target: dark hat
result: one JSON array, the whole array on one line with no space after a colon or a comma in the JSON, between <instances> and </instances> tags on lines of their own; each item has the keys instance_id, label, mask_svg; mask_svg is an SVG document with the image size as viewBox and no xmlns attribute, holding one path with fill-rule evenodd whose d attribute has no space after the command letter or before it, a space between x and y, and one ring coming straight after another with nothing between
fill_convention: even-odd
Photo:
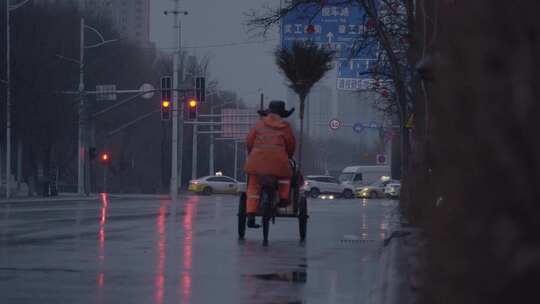
<instances>
[{"instance_id":1,"label":"dark hat","mask_svg":"<svg viewBox=\"0 0 540 304\"><path fill-rule=\"evenodd\" d=\"M278 100L274 100L269 103L268 109L264 110L260 110L258 111L259 115L264 116L268 115L270 113L276 114L284 118L288 117L296 110L292 107L291 110L286 111L285 106L285 102L283 101Z\"/></svg>"}]
</instances>

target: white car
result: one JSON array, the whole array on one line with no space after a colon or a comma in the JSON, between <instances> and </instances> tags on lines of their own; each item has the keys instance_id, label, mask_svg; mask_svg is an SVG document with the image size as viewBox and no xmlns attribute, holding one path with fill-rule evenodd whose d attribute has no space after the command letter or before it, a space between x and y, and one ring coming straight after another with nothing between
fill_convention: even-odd
<instances>
[{"instance_id":1,"label":"white car","mask_svg":"<svg viewBox=\"0 0 540 304\"><path fill-rule=\"evenodd\" d=\"M244 183L239 182L234 179L230 177L219 175L215 175L213 176L209 176L198 178L200 179L192 180L191 179L188 190L192 192L207 195L214 193L235 194L241 189L245 188Z\"/></svg>"},{"instance_id":2,"label":"white car","mask_svg":"<svg viewBox=\"0 0 540 304\"><path fill-rule=\"evenodd\" d=\"M393 182L388 184L387 184L384 190L385 195L390 198L397 198L400 196L401 184L398 182Z\"/></svg>"},{"instance_id":3,"label":"white car","mask_svg":"<svg viewBox=\"0 0 540 304\"><path fill-rule=\"evenodd\" d=\"M309 195L313 198L317 198L322 194L331 194L345 197L346 198L354 198L354 192L353 188L342 184L336 179L330 176L316 175L310 175L305 177L305 181L303 189Z\"/></svg>"}]
</instances>

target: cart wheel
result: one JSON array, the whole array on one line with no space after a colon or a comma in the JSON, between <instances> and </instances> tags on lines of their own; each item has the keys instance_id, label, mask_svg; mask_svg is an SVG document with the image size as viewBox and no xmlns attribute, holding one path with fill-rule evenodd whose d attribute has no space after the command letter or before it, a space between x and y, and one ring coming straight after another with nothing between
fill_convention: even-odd
<instances>
[{"instance_id":1,"label":"cart wheel","mask_svg":"<svg viewBox=\"0 0 540 304\"><path fill-rule=\"evenodd\" d=\"M265 191L263 190L261 197L261 202L263 210L262 222L263 226L263 246L268 246L268 240L270 221L272 217L271 202L271 198L269 194Z\"/></svg>"},{"instance_id":2,"label":"cart wheel","mask_svg":"<svg viewBox=\"0 0 540 304\"><path fill-rule=\"evenodd\" d=\"M302 242L305 241L307 230L307 223L308 215L307 204L307 200L305 196L300 197L299 206L299 214L298 212L299 227L300 239Z\"/></svg>"},{"instance_id":3,"label":"cart wheel","mask_svg":"<svg viewBox=\"0 0 540 304\"><path fill-rule=\"evenodd\" d=\"M247 220L246 211L246 200L247 198L245 193L241 193L239 201L238 214L238 232L239 240L244 240L246 228L246 218Z\"/></svg>"}]
</instances>

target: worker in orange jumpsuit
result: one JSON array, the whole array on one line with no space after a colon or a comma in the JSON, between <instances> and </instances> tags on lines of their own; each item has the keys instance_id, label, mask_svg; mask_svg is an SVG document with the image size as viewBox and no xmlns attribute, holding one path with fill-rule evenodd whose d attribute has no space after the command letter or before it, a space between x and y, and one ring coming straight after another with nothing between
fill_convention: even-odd
<instances>
[{"instance_id":1,"label":"worker in orange jumpsuit","mask_svg":"<svg viewBox=\"0 0 540 304\"><path fill-rule=\"evenodd\" d=\"M290 116L294 111L294 107L290 111L285 110L285 102L281 101L271 101L267 110L258 111L262 117L250 131L247 136L246 141L248 152L248 156L245 165L245 171L248 175L247 196L247 207L248 227L253 228L258 228L261 226L255 223L255 215L257 211L259 203L261 191L261 186L259 183L259 176L273 176L278 178L279 188L279 196L282 203L288 202L291 185L291 179L293 172L289 160L294 155L296 143L296 139L288 122L283 119Z\"/></svg>"}]
</instances>

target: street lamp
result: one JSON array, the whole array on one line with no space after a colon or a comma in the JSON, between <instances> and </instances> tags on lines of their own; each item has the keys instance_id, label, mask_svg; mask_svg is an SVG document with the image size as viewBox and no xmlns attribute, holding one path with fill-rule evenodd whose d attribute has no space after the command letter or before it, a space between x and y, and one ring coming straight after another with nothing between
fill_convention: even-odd
<instances>
[{"instance_id":1,"label":"street lamp","mask_svg":"<svg viewBox=\"0 0 540 304\"><path fill-rule=\"evenodd\" d=\"M11 88L10 84L11 78L11 72L10 29L10 12L15 10L27 4L30 0L26 0L17 4L10 5L10 0L6 0L6 80L4 81L6 85L6 196L8 199L11 195L10 191L11 183Z\"/></svg>"},{"instance_id":2,"label":"street lamp","mask_svg":"<svg viewBox=\"0 0 540 304\"><path fill-rule=\"evenodd\" d=\"M85 174L86 152L85 130L86 124L86 96L84 72L85 64L85 49L90 49L95 48L114 42L118 41L117 39L105 40L102 34L94 28L85 24L84 18L81 18L80 23L80 53L79 60L72 59L61 56L59 57L79 64L79 84L78 88L79 100L79 110L78 133L78 186L77 191L79 195L83 195L85 191ZM93 32L99 37L101 41L92 45L86 46L85 43L85 28Z\"/></svg>"}]
</instances>

